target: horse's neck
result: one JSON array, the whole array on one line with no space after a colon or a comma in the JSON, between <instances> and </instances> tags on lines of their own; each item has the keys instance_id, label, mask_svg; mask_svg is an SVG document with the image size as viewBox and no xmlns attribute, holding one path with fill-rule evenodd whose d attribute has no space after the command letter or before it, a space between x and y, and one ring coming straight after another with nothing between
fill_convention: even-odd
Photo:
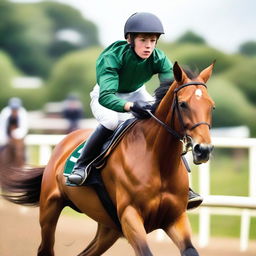
<instances>
[{"instance_id":1,"label":"horse's neck","mask_svg":"<svg viewBox=\"0 0 256 256\"><path fill-rule=\"evenodd\" d=\"M154 153L155 158L161 168L159 169L164 173L166 170L170 176L170 170L176 171L178 166L180 162L182 150L182 145L180 141L171 134L162 126L152 119L151 121L150 119L151 124L150 127L151 127L149 132L148 133L148 143Z\"/></svg>"},{"instance_id":2,"label":"horse's neck","mask_svg":"<svg viewBox=\"0 0 256 256\"><path fill-rule=\"evenodd\" d=\"M172 107L174 99L174 90L175 86L173 84L169 89L166 94L161 101L155 112L155 115L162 121L167 124L169 124L171 123L172 113Z\"/></svg>"},{"instance_id":3,"label":"horse's neck","mask_svg":"<svg viewBox=\"0 0 256 256\"><path fill-rule=\"evenodd\" d=\"M166 175L170 175L178 171L178 167L180 163L181 156L182 150L182 145L179 139L175 137L164 127L159 124L155 120L151 119L150 121L151 123L149 133L150 142L152 146L158 161L161 166L161 171L164 176L166 171ZM173 108L172 108L174 97L174 86L171 86L166 94L160 103L156 111L155 110L155 115L163 122L168 126L179 133L180 125L178 120L172 120L174 117L173 112L172 114ZM170 127L173 123L174 127Z\"/></svg>"}]
</instances>

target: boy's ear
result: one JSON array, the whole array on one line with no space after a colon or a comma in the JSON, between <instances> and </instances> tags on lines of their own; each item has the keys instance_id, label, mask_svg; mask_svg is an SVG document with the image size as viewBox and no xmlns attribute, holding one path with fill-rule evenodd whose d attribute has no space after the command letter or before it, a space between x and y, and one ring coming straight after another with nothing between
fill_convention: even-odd
<instances>
[{"instance_id":1,"label":"boy's ear","mask_svg":"<svg viewBox=\"0 0 256 256\"><path fill-rule=\"evenodd\" d=\"M127 40L127 44L128 42L130 45L131 41L131 38L129 33L127 36L126 42Z\"/></svg>"}]
</instances>

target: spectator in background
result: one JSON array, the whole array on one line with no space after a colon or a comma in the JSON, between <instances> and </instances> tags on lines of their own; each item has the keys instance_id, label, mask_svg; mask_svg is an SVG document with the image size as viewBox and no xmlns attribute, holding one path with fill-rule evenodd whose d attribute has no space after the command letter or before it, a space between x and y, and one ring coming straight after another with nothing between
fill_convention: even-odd
<instances>
[{"instance_id":1,"label":"spectator in background","mask_svg":"<svg viewBox=\"0 0 256 256\"><path fill-rule=\"evenodd\" d=\"M81 102L76 94L72 93L70 94L69 94L63 104L63 109L62 113L64 118L68 120L69 124L69 126L67 132L68 133L73 131L79 128L79 120L82 118L83 114L83 107Z\"/></svg>"},{"instance_id":2,"label":"spectator in background","mask_svg":"<svg viewBox=\"0 0 256 256\"><path fill-rule=\"evenodd\" d=\"M0 147L3 147L8 144L10 138L21 139L22 139L27 135L28 131L28 118L26 109L22 106L22 102L20 98L14 97L9 99L8 106L4 107L1 112L0 117Z\"/></svg>"}]
</instances>

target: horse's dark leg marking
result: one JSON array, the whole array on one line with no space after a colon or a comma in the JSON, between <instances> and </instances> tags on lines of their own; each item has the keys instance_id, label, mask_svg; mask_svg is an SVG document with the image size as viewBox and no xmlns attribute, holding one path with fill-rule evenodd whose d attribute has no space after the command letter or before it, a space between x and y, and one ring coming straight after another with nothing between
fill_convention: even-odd
<instances>
[{"instance_id":1,"label":"horse's dark leg marking","mask_svg":"<svg viewBox=\"0 0 256 256\"><path fill-rule=\"evenodd\" d=\"M151 252L147 243L146 236L147 235L144 226L141 216L140 216L135 208L131 206L127 206L125 210L123 212L121 219L121 221L123 232L125 236L135 251L136 255L139 256L150 256L154 255Z\"/></svg>"},{"instance_id":2,"label":"horse's dark leg marking","mask_svg":"<svg viewBox=\"0 0 256 256\"><path fill-rule=\"evenodd\" d=\"M173 241L179 249L182 256L199 256L199 255L196 250L193 246L191 240L191 229L189 221L186 212L184 212L176 222L172 223L167 227L166 226L165 230L167 234Z\"/></svg>"},{"instance_id":3,"label":"horse's dark leg marking","mask_svg":"<svg viewBox=\"0 0 256 256\"><path fill-rule=\"evenodd\" d=\"M182 254L182 256L199 256L199 255L195 248L194 247L190 247L190 248L185 249Z\"/></svg>"},{"instance_id":4,"label":"horse's dark leg marking","mask_svg":"<svg viewBox=\"0 0 256 256\"><path fill-rule=\"evenodd\" d=\"M41 236L41 243L38 249L38 256L54 256L54 250L53 250L55 239L55 234L57 222L60 214L63 208L62 201L59 197L53 196L52 198L48 199L43 202L40 203L40 214Z\"/></svg>"},{"instance_id":5,"label":"horse's dark leg marking","mask_svg":"<svg viewBox=\"0 0 256 256\"><path fill-rule=\"evenodd\" d=\"M100 224L98 224L98 227L97 232L94 239L91 242L84 251L83 251L77 256L96 256L101 255L108 249L112 246L121 235L122 234L118 231L107 227Z\"/></svg>"}]
</instances>

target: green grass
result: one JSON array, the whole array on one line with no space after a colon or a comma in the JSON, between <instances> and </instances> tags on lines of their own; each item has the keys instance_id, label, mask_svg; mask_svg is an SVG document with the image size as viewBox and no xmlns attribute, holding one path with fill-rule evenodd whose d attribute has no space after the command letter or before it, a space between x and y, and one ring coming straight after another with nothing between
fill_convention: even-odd
<instances>
[{"instance_id":1,"label":"green grass","mask_svg":"<svg viewBox=\"0 0 256 256\"><path fill-rule=\"evenodd\" d=\"M244 150L236 153L236 150L228 150L215 149L213 157L210 162L210 182L210 194L215 195L222 195L243 196L247 196L248 194L249 180L247 151ZM198 190L199 188L199 172L197 166L191 164L192 172L192 187Z\"/></svg>"},{"instance_id":2,"label":"green grass","mask_svg":"<svg viewBox=\"0 0 256 256\"><path fill-rule=\"evenodd\" d=\"M210 162L210 195L248 196L249 180L249 174L248 151L244 149L235 150L233 149L214 149L213 157ZM211 222L210 231L212 236L225 237L239 237L240 235L241 216L231 216L211 215ZM197 192L199 189L199 174L198 167L191 165L192 173L192 186ZM192 228L194 233L198 233L198 220L199 218L197 214L189 214ZM250 237L252 239L256 239L256 217L251 218Z\"/></svg>"},{"instance_id":3,"label":"green grass","mask_svg":"<svg viewBox=\"0 0 256 256\"><path fill-rule=\"evenodd\" d=\"M32 165L38 165L39 161L39 150L38 146L30 146L28 147L27 147L26 151L27 151L26 153L27 157L29 160L29 164Z\"/></svg>"},{"instance_id":4,"label":"green grass","mask_svg":"<svg viewBox=\"0 0 256 256\"><path fill-rule=\"evenodd\" d=\"M227 216L215 215L211 215L210 220L210 233L212 236L219 237L226 237L239 238L240 236L240 221L241 217L239 216ZM194 234L198 234L199 230L199 218L198 214L195 214L189 213L189 217L192 229ZM250 239L256 239L256 217L252 217L251 220L250 232L249 235Z\"/></svg>"},{"instance_id":5,"label":"green grass","mask_svg":"<svg viewBox=\"0 0 256 256\"><path fill-rule=\"evenodd\" d=\"M65 207L62 212L62 214L63 214L73 217L84 218L84 216L87 216L85 214L81 213L78 212L69 207Z\"/></svg>"}]
</instances>

